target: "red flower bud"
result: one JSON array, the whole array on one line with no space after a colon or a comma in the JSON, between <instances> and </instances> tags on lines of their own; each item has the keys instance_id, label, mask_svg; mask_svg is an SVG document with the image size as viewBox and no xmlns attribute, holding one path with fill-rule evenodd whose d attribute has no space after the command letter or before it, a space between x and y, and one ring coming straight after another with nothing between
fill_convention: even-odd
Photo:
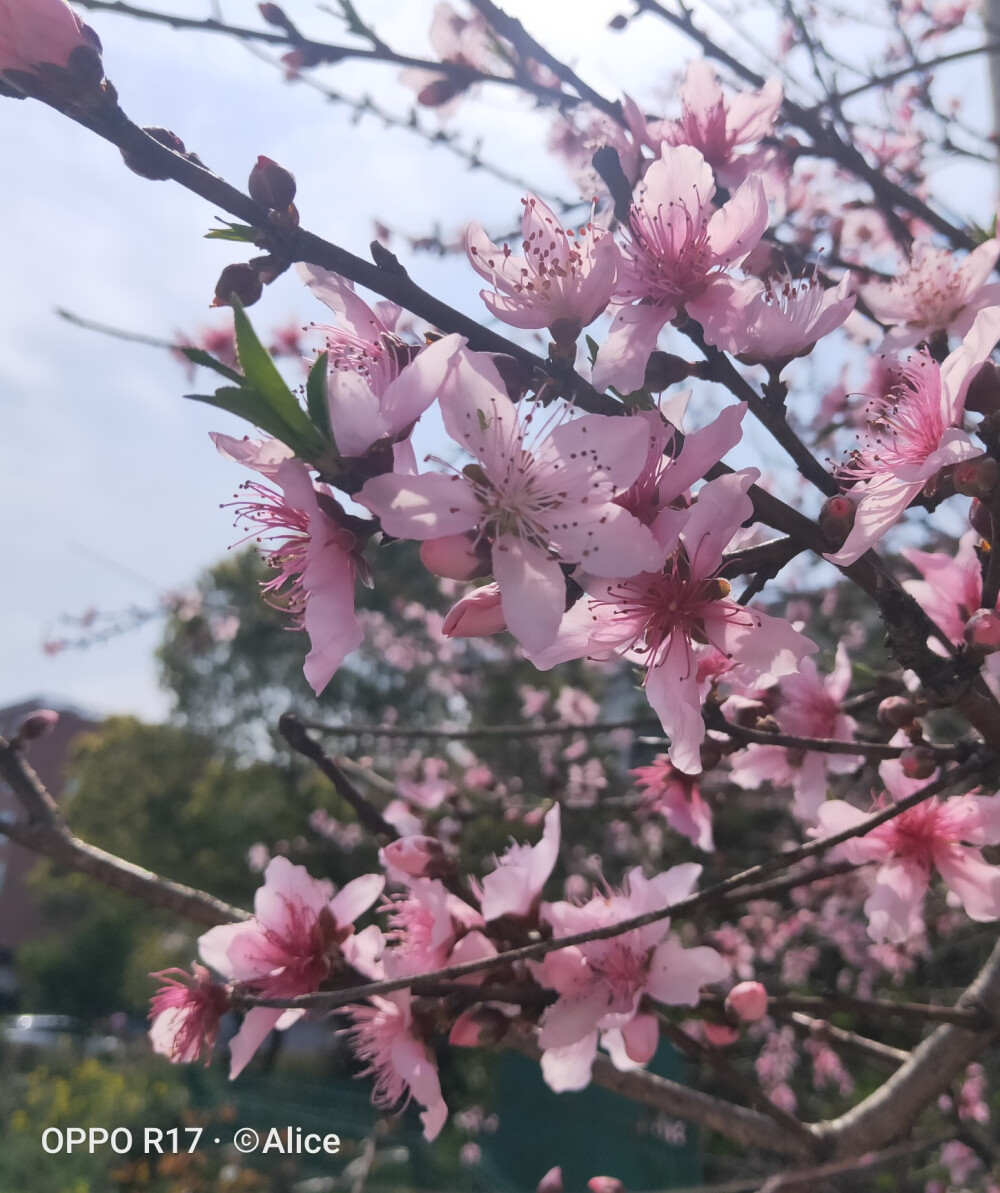
<instances>
[{"instance_id":1,"label":"red flower bud","mask_svg":"<svg viewBox=\"0 0 1000 1193\"><path fill-rule=\"evenodd\" d=\"M761 983L754 981L745 981L738 984L730 991L725 1000L725 1007L727 1011L745 1022L753 1022L763 1018L767 1012L768 1000L767 991Z\"/></svg>"},{"instance_id":2,"label":"red flower bud","mask_svg":"<svg viewBox=\"0 0 1000 1193\"><path fill-rule=\"evenodd\" d=\"M14 744L19 745L41 738L52 731L60 719L59 713L49 709L38 709L30 713L21 721L14 735Z\"/></svg>"},{"instance_id":3,"label":"red flower bud","mask_svg":"<svg viewBox=\"0 0 1000 1193\"><path fill-rule=\"evenodd\" d=\"M904 696L892 696L885 699L878 705L877 718L880 724L887 728L903 729L912 724L916 714L915 708L911 700Z\"/></svg>"},{"instance_id":4,"label":"red flower bud","mask_svg":"<svg viewBox=\"0 0 1000 1193\"><path fill-rule=\"evenodd\" d=\"M1000 649L1000 615L988 609L980 608L967 621L964 632L965 641L970 646L976 648L983 653L993 653Z\"/></svg>"},{"instance_id":5,"label":"red flower bud","mask_svg":"<svg viewBox=\"0 0 1000 1193\"><path fill-rule=\"evenodd\" d=\"M536 1193L563 1193L564 1189L562 1177L562 1171L560 1166L556 1166L548 1171L539 1183L536 1189Z\"/></svg>"},{"instance_id":6,"label":"red flower bud","mask_svg":"<svg viewBox=\"0 0 1000 1193\"><path fill-rule=\"evenodd\" d=\"M739 1030L726 1024L711 1023L706 1021L702 1026L705 1037L709 1043L716 1047L725 1047L736 1041L739 1037Z\"/></svg>"},{"instance_id":7,"label":"red flower bud","mask_svg":"<svg viewBox=\"0 0 1000 1193\"><path fill-rule=\"evenodd\" d=\"M626 1188L622 1182L616 1178L604 1176L597 1176L590 1179L587 1186L590 1193L626 1193Z\"/></svg>"},{"instance_id":8,"label":"red flower bud","mask_svg":"<svg viewBox=\"0 0 1000 1193\"><path fill-rule=\"evenodd\" d=\"M467 85L463 83L444 78L440 78L429 83L421 89L417 95L417 101L420 105L428 107L439 107L447 103L465 90Z\"/></svg>"},{"instance_id":9,"label":"red flower bud","mask_svg":"<svg viewBox=\"0 0 1000 1193\"><path fill-rule=\"evenodd\" d=\"M989 508L978 500L973 500L969 514L969 522L971 527L985 539L989 540L992 535L992 520Z\"/></svg>"},{"instance_id":10,"label":"red flower bud","mask_svg":"<svg viewBox=\"0 0 1000 1193\"><path fill-rule=\"evenodd\" d=\"M934 774L938 766L938 762L934 752L925 746L912 746L903 750L900 756L900 762L903 773L907 778L918 780L928 779Z\"/></svg>"},{"instance_id":11,"label":"red flower bud","mask_svg":"<svg viewBox=\"0 0 1000 1193\"><path fill-rule=\"evenodd\" d=\"M844 545L854 524L856 513L856 505L847 496L839 495L829 498L824 504L819 514L818 523L822 533L831 550L838 550Z\"/></svg>"},{"instance_id":12,"label":"red flower bud","mask_svg":"<svg viewBox=\"0 0 1000 1193\"><path fill-rule=\"evenodd\" d=\"M250 174L248 186L249 194L254 201L269 210L285 211L293 203L296 192L296 183L293 175L286 169L266 156L258 156L257 161Z\"/></svg>"},{"instance_id":13,"label":"red flower bud","mask_svg":"<svg viewBox=\"0 0 1000 1193\"><path fill-rule=\"evenodd\" d=\"M263 283L257 271L247 264L233 264L226 267L222 272L216 287L215 297L211 305L215 307L232 306L234 295L244 307L252 305L260 299L263 291Z\"/></svg>"},{"instance_id":14,"label":"red flower bud","mask_svg":"<svg viewBox=\"0 0 1000 1193\"><path fill-rule=\"evenodd\" d=\"M994 492L1000 479L1000 464L992 457L985 456L963 461L954 467L953 480L956 493L981 499L989 498Z\"/></svg>"}]
</instances>

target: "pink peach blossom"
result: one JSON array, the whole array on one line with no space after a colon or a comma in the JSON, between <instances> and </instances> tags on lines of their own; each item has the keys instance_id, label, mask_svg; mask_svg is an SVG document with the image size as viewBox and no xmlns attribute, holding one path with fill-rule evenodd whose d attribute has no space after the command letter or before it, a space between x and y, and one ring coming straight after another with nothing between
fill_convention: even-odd
<instances>
[{"instance_id":1,"label":"pink peach blossom","mask_svg":"<svg viewBox=\"0 0 1000 1193\"><path fill-rule=\"evenodd\" d=\"M651 528L655 537L667 550L676 538L677 499L687 500L688 490L740 442L746 406L741 403L726 407L709 425L685 435L678 451L673 451L678 429L658 411L642 411L634 416L645 421L650 429L650 442L647 457L639 476L630 487L615 498L615 502Z\"/></svg>"},{"instance_id":2,"label":"pink peach blossom","mask_svg":"<svg viewBox=\"0 0 1000 1193\"><path fill-rule=\"evenodd\" d=\"M808 353L817 341L839 327L853 310L856 299L850 292L851 278L846 273L835 289L824 289L817 275L799 279L770 277L764 284L754 281L743 282L736 291L732 307L723 309L721 319L714 310L706 319L706 332L716 346L737 356L746 363L770 363L783 366L794 358ZM747 300L740 310L741 300L745 294Z\"/></svg>"},{"instance_id":3,"label":"pink peach blossom","mask_svg":"<svg viewBox=\"0 0 1000 1193\"><path fill-rule=\"evenodd\" d=\"M471 223L466 233L465 248L472 266L494 289L481 291L481 296L491 313L504 322L519 328L548 328L555 341L571 342L606 308L617 279L619 252L612 235L590 223L576 231L564 229L558 218L543 201L530 194L523 200L522 238L523 256L514 255L506 243L500 248L489 240L479 223Z\"/></svg>"},{"instance_id":4,"label":"pink peach blossom","mask_svg":"<svg viewBox=\"0 0 1000 1193\"><path fill-rule=\"evenodd\" d=\"M747 180L720 210L712 207L715 185L711 169L697 148L663 146L660 160L650 165L633 206L624 244L615 301L621 304L594 368L594 385L601 389L611 384L624 393L641 388L648 359L665 324L682 312L705 324L729 306L734 297L734 282L725 270L739 263L759 241L768 223L768 210L762 184L755 176Z\"/></svg>"},{"instance_id":5,"label":"pink peach blossom","mask_svg":"<svg viewBox=\"0 0 1000 1193\"><path fill-rule=\"evenodd\" d=\"M601 575L624 575L658 563L663 554L651 532L613 501L619 491L634 481L647 455L649 431L639 420L592 415L566 420L561 414L549 419L535 438L527 439L534 412L521 420L491 359L459 348L452 356L439 399L446 431L478 459L479 469L415 475L387 474L368 480L357 499L379 517L385 532L401 538L424 540L475 529L492 541L492 571L500 590L504 618L513 635L528 649L541 649L554 639L565 604L565 579L560 563L583 563L590 572Z\"/></svg>"},{"instance_id":6,"label":"pink peach blossom","mask_svg":"<svg viewBox=\"0 0 1000 1193\"><path fill-rule=\"evenodd\" d=\"M299 265L300 275L315 295L338 315L338 326L323 328L329 360L327 392L330 423L340 455L350 458L361 456L377 441L402 438L436 398L448 360L460 342L457 336L448 336L425 348L406 343L395 331L402 311L392 303L379 302L373 310L356 294L351 283L337 275L309 265Z\"/></svg>"},{"instance_id":7,"label":"pink peach blossom","mask_svg":"<svg viewBox=\"0 0 1000 1193\"><path fill-rule=\"evenodd\" d=\"M206 1052L208 1063L219 1032L220 1020L229 1009L230 999L229 990L213 981L207 969L194 962L191 974L181 969L169 969L149 975L165 983L151 999L149 1036L154 1051L177 1063L191 1063L198 1059L202 1052Z\"/></svg>"},{"instance_id":8,"label":"pink peach blossom","mask_svg":"<svg viewBox=\"0 0 1000 1193\"><path fill-rule=\"evenodd\" d=\"M648 132L654 147L658 140L674 146L688 145L700 151L722 185L731 188L743 181L746 175L747 151L756 148L761 139L771 132L783 100L783 89L778 79L769 79L759 91L738 93L730 102L726 100L715 71L707 61L699 58L690 64L681 92L682 114L678 120L665 120L652 125Z\"/></svg>"},{"instance_id":9,"label":"pink peach blossom","mask_svg":"<svg viewBox=\"0 0 1000 1193\"><path fill-rule=\"evenodd\" d=\"M1000 796L965 795L944 800L930 798L866 834L837 846L833 852L856 864L878 862L873 891L863 906L869 918L869 935L876 941L904 942L922 930L921 908L933 871L937 871L974 921L1000 920L1000 867L986 864L980 847L1000 843ZM843 801L829 801L820 808L817 836L833 836L862 822L867 814ZM893 782L892 773L882 766L883 781Z\"/></svg>"},{"instance_id":10,"label":"pink peach blossom","mask_svg":"<svg viewBox=\"0 0 1000 1193\"><path fill-rule=\"evenodd\" d=\"M661 813L671 827L705 852L714 851L711 808L701 797L698 776L679 771L670 761L667 755L661 754L648 766L630 770L636 786L643 791L643 810Z\"/></svg>"},{"instance_id":11,"label":"pink peach blossom","mask_svg":"<svg viewBox=\"0 0 1000 1193\"><path fill-rule=\"evenodd\" d=\"M276 441L237 440L217 433L212 437L221 453L250 467L276 482L277 488L255 482L245 482L246 499L236 504L238 517L251 526L255 536L276 541L265 561L279 573L263 587L264 594L310 635L311 649L305 660L304 674L317 695L323 691L344 659L363 642L364 634L353 605L358 564L357 539L330 515L344 513L327 485L314 484L306 464L288 456L287 449Z\"/></svg>"},{"instance_id":12,"label":"pink peach blossom","mask_svg":"<svg viewBox=\"0 0 1000 1193\"><path fill-rule=\"evenodd\" d=\"M540 1019L539 1043L543 1049L542 1070L547 1083L556 1091L586 1087L600 1036L618 1068L640 1067L651 1061L658 1044L659 1033L655 1015L639 1010L643 994L668 1005L697 1006L702 986L725 979L730 969L716 950L706 947L684 948L670 932L668 918L629 932L548 953L541 963L529 963L539 983L560 995ZM623 891L598 895L582 906L563 902L542 905L542 921L551 925L555 938L603 927L677 902L692 893L702 867L686 863L646 880L638 866L628 874Z\"/></svg>"},{"instance_id":13,"label":"pink peach blossom","mask_svg":"<svg viewBox=\"0 0 1000 1193\"><path fill-rule=\"evenodd\" d=\"M890 326L882 345L885 352L913 345L941 331L963 338L969 333L977 313L986 307L1000 304L1000 283L986 284L1000 254L1000 240L992 239L979 245L961 261L952 251L921 242L915 247L910 265L906 272L890 282L873 282L860 288L861 297L876 319Z\"/></svg>"},{"instance_id":14,"label":"pink peach blossom","mask_svg":"<svg viewBox=\"0 0 1000 1193\"><path fill-rule=\"evenodd\" d=\"M874 400L861 448L852 453L849 463L839 470L843 484L854 484L846 491L857 507L854 525L842 549L825 557L839 566L848 566L878 542L928 482L932 482L943 468L984 454L961 427L966 393L972 380L1000 337L1000 306L980 311L963 344L940 365L924 350L906 362L901 382L888 398Z\"/></svg>"},{"instance_id":15,"label":"pink peach blossom","mask_svg":"<svg viewBox=\"0 0 1000 1193\"><path fill-rule=\"evenodd\" d=\"M269 861L263 886L256 891L254 916L250 921L213 927L198 940L202 960L223 977L246 985L260 997L282 999L315 991L338 965L344 965L344 947L354 932L353 921L370 908L383 890L384 880L380 875L365 875L348 883L335 896L330 882L314 879L302 868L279 856ZM238 1076L272 1028L286 1029L305 1012L256 1006L246 1013L241 1029L230 1043L232 1057L231 1078Z\"/></svg>"},{"instance_id":16,"label":"pink peach blossom","mask_svg":"<svg viewBox=\"0 0 1000 1193\"><path fill-rule=\"evenodd\" d=\"M428 972L456 962L494 954L496 949L479 931L486 923L476 909L446 889L439 879L409 878L406 892L388 901L386 909L390 916L390 929L386 937L395 944L390 955L394 973L415 973Z\"/></svg>"},{"instance_id":17,"label":"pink peach blossom","mask_svg":"<svg viewBox=\"0 0 1000 1193\"><path fill-rule=\"evenodd\" d=\"M534 846L513 843L497 861L496 869L482 879L481 883L473 883L485 921L490 922L504 916L527 918L535 913L545 884L552 872L558 857L560 837L560 807L556 803L546 815L542 839Z\"/></svg>"},{"instance_id":18,"label":"pink peach blossom","mask_svg":"<svg viewBox=\"0 0 1000 1193\"><path fill-rule=\"evenodd\" d=\"M371 1005L350 1006L344 1009L354 1022L349 1037L356 1056L368 1065L363 1074L374 1078L373 1103L385 1109L405 1105L412 1096L424 1107L420 1117L424 1125L424 1136L429 1142L436 1138L447 1120L448 1111L442 1095L436 1063L413 1022L410 991L403 990L371 998Z\"/></svg>"},{"instance_id":19,"label":"pink peach blossom","mask_svg":"<svg viewBox=\"0 0 1000 1193\"><path fill-rule=\"evenodd\" d=\"M543 670L573 658L622 655L647 667L643 688L670 741L669 759L677 769L695 776L702 771L700 748L705 735L699 686L697 643L709 642L730 662L745 664L750 671L777 676L795 674L802 658L817 647L784 620L745 607L729 598L729 583L718 576L725 548L754 509L746 491L760 474L752 468L704 484L692 509L679 512L675 546L664 571L642 573L614 583L587 581L588 599L581 599L564 617L552 647L528 654L535 666Z\"/></svg>"},{"instance_id":20,"label":"pink peach blossom","mask_svg":"<svg viewBox=\"0 0 1000 1193\"><path fill-rule=\"evenodd\" d=\"M901 553L924 579L905 581L903 586L918 602L933 622L956 644L962 643L966 622L981 605L982 591L982 568L975 549L981 538L975 531L969 531L960 539L957 551L953 554L946 552L928 552L912 548L904 548Z\"/></svg>"},{"instance_id":21,"label":"pink peach blossom","mask_svg":"<svg viewBox=\"0 0 1000 1193\"><path fill-rule=\"evenodd\" d=\"M8 71L34 73L43 65L66 67L74 50L86 48L92 51L101 49L96 36L78 17L64 0L0 0L0 74Z\"/></svg>"},{"instance_id":22,"label":"pink peach blossom","mask_svg":"<svg viewBox=\"0 0 1000 1193\"><path fill-rule=\"evenodd\" d=\"M421 835L402 836L383 847L382 854L386 865L410 877L440 877L437 873L445 862L443 847L438 839Z\"/></svg>"},{"instance_id":23,"label":"pink peach blossom","mask_svg":"<svg viewBox=\"0 0 1000 1193\"><path fill-rule=\"evenodd\" d=\"M833 754L815 750L797 750L764 744L753 744L732 757L731 780L742 788L753 789L765 784L791 786L795 795L794 812L803 821L813 823L827 794L828 774L849 774L858 769L864 758L860 755ZM798 674L782 678L778 684L778 701L774 716L781 732L797 736L853 742L857 725L853 719L841 712L840 705L851 683L851 664L845 643L839 643L833 673L822 679L811 659L803 659Z\"/></svg>"}]
</instances>

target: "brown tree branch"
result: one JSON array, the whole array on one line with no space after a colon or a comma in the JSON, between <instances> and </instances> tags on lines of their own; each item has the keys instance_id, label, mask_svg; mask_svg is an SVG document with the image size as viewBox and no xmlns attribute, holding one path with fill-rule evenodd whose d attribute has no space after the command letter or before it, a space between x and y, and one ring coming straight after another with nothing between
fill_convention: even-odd
<instances>
[{"instance_id":1,"label":"brown tree branch","mask_svg":"<svg viewBox=\"0 0 1000 1193\"><path fill-rule=\"evenodd\" d=\"M16 747L0 737L0 773L27 813L26 821L0 821L0 832L24 847L57 863L156 907L171 911L200 924L212 926L250 918L248 913L200 891L162 877L74 837L68 828L57 804Z\"/></svg>"},{"instance_id":2,"label":"brown tree branch","mask_svg":"<svg viewBox=\"0 0 1000 1193\"><path fill-rule=\"evenodd\" d=\"M865 1037L857 1033L840 1028L821 1019L817 1019L800 1012L794 1012L791 1017L794 1024L805 1031L808 1036L852 1050L868 1057L890 1065L895 1068L910 1058L908 1052Z\"/></svg>"},{"instance_id":3,"label":"brown tree branch","mask_svg":"<svg viewBox=\"0 0 1000 1193\"><path fill-rule=\"evenodd\" d=\"M716 705L705 721L710 729L723 733L740 742L774 746L832 754L864 756L870 759L897 759L907 747L883 743L815 738L742 726L726 720ZM926 748L935 752L942 760L960 760L969 755L973 748L970 744L942 745L922 743Z\"/></svg>"},{"instance_id":4,"label":"brown tree branch","mask_svg":"<svg viewBox=\"0 0 1000 1193\"><path fill-rule=\"evenodd\" d=\"M793 1115L777 1106L754 1081L746 1077L733 1066L719 1049L703 1044L688 1034L683 1028L660 1015L659 1022L660 1032L681 1052L697 1062L707 1065L715 1071L721 1079L743 1095L755 1110L768 1117L791 1138L797 1140L805 1153L816 1153L821 1149L813 1131Z\"/></svg>"},{"instance_id":5,"label":"brown tree branch","mask_svg":"<svg viewBox=\"0 0 1000 1193\"><path fill-rule=\"evenodd\" d=\"M645 1071L620 1072L605 1056L598 1055L593 1063L592 1076L594 1083L641 1104L701 1125L749 1148L758 1148L784 1155L808 1155L813 1148L806 1148L804 1141L780 1127L770 1118L758 1112L721 1100ZM519 1035L508 1039L508 1046L537 1061L541 1059L541 1050L533 1039Z\"/></svg>"},{"instance_id":6,"label":"brown tree branch","mask_svg":"<svg viewBox=\"0 0 1000 1193\"><path fill-rule=\"evenodd\" d=\"M881 1086L859 1104L838 1118L817 1128L830 1142L837 1156L854 1155L880 1147L896 1138L911 1126L921 1110L941 1095L961 1071L1000 1037L1000 944L999 940L987 963L959 1001L959 1007L973 1008L981 1012L988 1026L977 1031L951 1024L942 1025L916 1047L904 1064Z\"/></svg>"},{"instance_id":7,"label":"brown tree branch","mask_svg":"<svg viewBox=\"0 0 1000 1193\"><path fill-rule=\"evenodd\" d=\"M539 959L548 953L598 940L609 939L680 914L718 903L738 889L754 884L771 873L824 853L848 840L864 835L921 802L953 787L965 791L982 777L982 763L971 759L896 804L868 817L851 828L773 857L674 903L606 926L514 948L484 959L460 963L421 975L407 975L349 988L308 994L286 999L256 999L251 1004L271 1007L332 1009L379 995L411 987L416 977L429 981L449 981L527 960Z\"/></svg>"},{"instance_id":8,"label":"brown tree branch","mask_svg":"<svg viewBox=\"0 0 1000 1193\"><path fill-rule=\"evenodd\" d=\"M305 719L298 721L303 727L331 736L344 737L348 736L399 739L441 738L452 740L527 738L579 734L590 735L626 729L631 730L660 725L656 717L640 717L611 721L597 721L585 724L557 722L543 725L503 725L481 726L464 729L450 729L414 726L384 726L361 724L332 725L327 723Z\"/></svg>"},{"instance_id":9,"label":"brown tree branch","mask_svg":"<svg viewBox=\"0 0 1000 1193\"><path fill-rule=\"evenodd\" d=\"M398 839L400 835L396 828L390 824L350 780L339 765L309 735L305 725L294 713L286 712L279 718L279 730L292 749L312 761L333 784L338 793L354 810L362 826L381 846Z\"/></svg>"}]
</instances>

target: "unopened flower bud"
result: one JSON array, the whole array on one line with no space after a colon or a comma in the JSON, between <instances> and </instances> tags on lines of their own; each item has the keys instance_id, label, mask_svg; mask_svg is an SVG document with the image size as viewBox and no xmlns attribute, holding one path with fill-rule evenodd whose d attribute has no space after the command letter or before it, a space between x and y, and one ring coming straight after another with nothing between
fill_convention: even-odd
<instances>
[{"instance_id":1,"label":"unopened flower bud","mask_svg":"<svg viewBox=\"0 0 1000 1193\"><path fill-rule=\"evenodd\" d=\"M438 576L460 581L473 580L490 574L491 568L488 546L484 540L480 540L485 553L479 546L474 535L462 533L423 541L420 548L420 558L427 570Z\"/></svg>"},{"instance_id":2,"label":"unopened flower bud","mask_svg":"<svg viewBox=\"0 0 1000 1193\"><path fill-rule=\"evenodd\" d=\"M953 473L954 488L957 493L982 500L990 497L994 492L1000 479L1000 465L993 457L984 456L969 460L963 461L955 466Z\"/></svg>"},{"instance_id":3,"label":"unopened flower bud","mask_svg":"<svg viewBox=\"0 0 1000 1193\"><path fill-rule=\"evenodd\" d=\"M556 1166L549 1170L543 1177L536 1189L536 1193L564 1193L564 1188L562 1176L562 1171L560 1166Z\"/></svg>"},{"instance_id":4,"label":"unopened flower bud","mask_svg":"<svg viewBox=\"0 0 1000 1193\"><path fill-rule=\"evenodd\" d=\"M845 543L853 527L856 515L856 504L842 494L827 499L820 512L818 522L821 531L831 550L839 550Z\"/></svg>"},{"instance_id":5,"label":"unopened flower bud","mask_svg":"<svg viewBox=\"0 0 1000 1193\"><path fill-rule=\"evenodd\" d=\"M624 1184L616 1178L604 1176L597 1176L590 1179L587 1186L589 1193L626 1193L626 1188Z\"/></svg>"},{"instance_id":6,"label":"unopened flower bud","mask_svg":"<svg viewBox=\"0 0 1000 1193\"><path fill-rule=\"evenodd\" d=\"M491 584L479 588L463 597L450 609L443 622L442 631L446 637L473 637L493 635L507 629L502 609L499 585Z\"/></svg>"},{"instance_id":7,"label":"unopened flower bud","mask_svg":"<svg viewBox=\"0 0 1000 1193\"><path fill-rule=\"evenodd\" d=\"M670 386L686 379L691 373L691 364L679 356L656 350L651 354L646 366L644 381L644 387L654 393L658 393Z\"/></svg>"},{"instance_id":8,"label":"unopened flower bud","mask_svg":"<svg viewBox=\"0 0 1000 1193\"><path fill-rule=\"evenodd\" d=\"M447 865L442 845L436 838L415 835L400 838L384 846L383 853L386 863L412 877L440 877Z\"/></svg>"},{"instance_id":9,"label":"unopened flower bud","mask_svg":"<svg viewBox=\"0 0 1000 1193\"><path fill-rule=\"evenodd\" d=\"M715 1047L725 1047L735 1042L739 1037L739 1030L726 1024L711 1023L706 1021L702 1026L706 1040Z\"/></svg>"},{"instance_id":10,"label":"unopened flower bud","mask_svg":"<svg viewBox=\"0 0 1000 1193\"><path fill-rule=\"evenodd\" d=\"M975 375L968 389L965 401L965 410L986 415L996 412L1000 407L1000 368L991 361L986 361Z\"/></svg>"},{"instance_id":11,"label":"unopened flower bud","mask_svg":"<svg viewBox=\"0 0 1000 1193\"><path fill-rule=\"evenodd\" d=\"M767 991L761 983L754 981L745 981L738 984L730 991L725 1000L725 1007L727 1011L744 1022L754 1022L761 1019L767 1013L768 999Z\"/></svg>"},{"instance_id":12,"label":"unopened flower bud","mask_svg":"<svg viewBox=\"0 0 1000 1193\"><path fill-rule=\"evenodd\" d=\"M496 1008L480 1006L465 1010L456 1020L449 1035L449 1043L458 1047L491 1047L500 1042L506 1034L509 1024L507 1018Z\"/></svg>"},{"instance_id":13,"label":"unopened flower bud","mask_svg":"<svg viewBox=\"0 0 1000 1193\"><path fill-rule=\"evenodd\" d=\"M993 653L1000 649L1000 615L988 609L980 608L969 618L965 626L964 637L967 644L978 649L981 653Z\"/></svg>"},{"instance_id":14,"label":"unopened flower bud","mask_svg":"<svg viewBox=\"0 0 1000 1193\"><path fill-rule=\"evenodd\" d=\"M296 192L296 183L293 175L286 169L268 157L260 155L249 176L248 191L254 201L269 210L285 210L293 203Z\"/></svg>"},{"instance_id":15,"label":"unopened flower bud","mask_svg":"<svg viewBox=\"0 0 1000 1193\"><path fill-rule=\"evenodd\" d=\"M916 780L922 780L930 778L937 771L938 763L934 751L925 746L913 746L905 748L900 755L900 762L902 771L906 778Z\"/></svg>"},{"instance_id":16,"label":"unopened flower bud","mask_svg":"<svg viewBox=\"0 0 1000 1193\"><path fill-rule=\"evenodd\" d=\"M260 3L258 7L261 17L268 23L274 26L287 29L289 24L288 19L281 7L274 3Z\"/></svg>"},{"instance_id":17,"label":"unopened flower bud","mask_svg":"<svg viewBox=\"0 0 1000 1193\"><path fill-rule=\"evenodd\" d=\"M13 739L15 744L20 745L43 737L54 729L60 718L58 712L50 709L37 709L30 713L20 722Z\"/></svg>"},{"instance_id":18,"label":"unopened flower bud","mask_svg":"<svg viewBox=\"0 0 1000 1193\"><path fill-rule=\"evenodd\" d=\"M466 84L441 77L429 83L421 89L417 95L417 101L420 105L428 107L441 107L466 89Z\"/></svg>"},{"instance_id":19,"label":"unopened flower bud","mask_svg":"<svg viewBox=\"0 0 1000 1193\"><path fill-rule=\"evenodd\" d=\"M992 520L989 508L978 500L974 500L970 509L969 517L970 525L979 535L988 540L992 537Z\"/></svg>"},{"instance_id":20,"label":"unopened flower bud","mask_svg":"<svg viewBox=\"0 0 1000 1193\"><path fill-rule=\"evenodd\" d=\"M260 299L263 291L263 283L257 271L247 264L233 264L226 267L222 272L216 287L215 297L211 305L215 307L232 306L234 295L244 307L252 305Z\"/></svg>"},{"instance_id":21,"label":"unopened flower bud","mask_svg":"<svg viewBox=\"0 0 1000 1193\"><path fill-rule=\"evenodd\" d=\"M903 729L912 724L917 712L911 700L904 696L891 696L882 700L878 707L877 718L880 724L887 728Z\"/></svg>"}]
</instances>

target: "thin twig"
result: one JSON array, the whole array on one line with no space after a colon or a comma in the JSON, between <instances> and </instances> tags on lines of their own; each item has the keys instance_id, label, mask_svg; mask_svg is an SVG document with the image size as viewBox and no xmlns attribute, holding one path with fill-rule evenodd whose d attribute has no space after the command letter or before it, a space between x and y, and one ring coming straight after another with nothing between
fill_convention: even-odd
<instances>
[{"instance_id":1,"label":"thin twig","mask_svg":"<svg viewBox=\"0 0 1000 1193\"><path fill-rule=\"evenodd\" d=\"M508 950L491 957L446 967L420 976L426 980L453 980L517 962L537 959L551 952L616 936L717 902L740 888L754 884L771 873L824 853L848 840L864 835L921 802L954 786L966 789L970 780L981 773L981 764L977 761L959 766L896 804L873 815L849 829L771 858L675 903L613 924ZM276 1007L313 1007L327 1010L412 986L414 974L346 989L309 994L287 999L258 999L253 1005Z\"/></svg>"},{"instance_id":2,"label":"thin twig","mask_svg":"<svg viewBox=\"0 0 1000 1193\"><path fill-rule=\"evenodd\" d=\"M249 913L203 892L165 878L78 839L72 835L55 801L17 748L0 736L0 772L27 814L27 821L2 821L2 834L19 844L68 868L157 907L174 912L200 924L211 926L249 919Z\"/></svg>"},{"instance_id":3,"label":"thin twig","mask_svg":"<svg viewBox=\"0 0 1000 1193\"><path fill-rule=\"evenodd\" d=\"M800 1012L794 1012L791 1017L793 1023L806 1031L810 1037L817 1038L828 1043L839 1045L896 1067L908 1060L910 1054L905 1050L896 1048L835 1026L824 1020L815 1018Z\"/></svg>"},{"instance_id":4,"label":"thin twig","mask_svg":"<svg viewBox=\"0 0 1000 1193\"><path fill-rule=\"evenodd\" d=\"M714 1069L719 1076L747 1099L756 1110L772 1119L779 1127L801 1143L804 1150L817 1152L817 1139L813 1132L794 1116L778 1107L753 1080L747 1078L731 1065L720 1050L703 1044L688 1034L684 1029L663 1016L659 1016L660 1033L664 1036L680 1051L689 1057Z\"/></svg>"},{"instance_id":5,"label":"thin twig","mask_svg":"<svg viewBox=\"0 0 1000 1193\"><path fill-rule=\"evenodd\" d=\"M350 780L341 768L309 735L304 724L292 713L285 712L279 719L279 730L292 749L312 761L333 784L339 794L353 809L363 827L382 845L398 839L400 835L397 829L391 825Z\"/></svg>"},{"instance_id":6,"label":"thin twig","mask_svg":"<svg viewBox=\"0 0 1000 1193\"><path fill-rule=\"evenodd\" d=\"M324 722L302 719L299 723L304 727L331 736L373 737L395 739L443 738L451 740L523 738L580 734L591 735L626 729L636 729L659 725L656 717L641 717L610 721L600 721L583 724L556 722L544 725L504 725L482 726L458 729L412 726L383 726L364 724L332 725Z\"/></svg>"}]
</instances>

